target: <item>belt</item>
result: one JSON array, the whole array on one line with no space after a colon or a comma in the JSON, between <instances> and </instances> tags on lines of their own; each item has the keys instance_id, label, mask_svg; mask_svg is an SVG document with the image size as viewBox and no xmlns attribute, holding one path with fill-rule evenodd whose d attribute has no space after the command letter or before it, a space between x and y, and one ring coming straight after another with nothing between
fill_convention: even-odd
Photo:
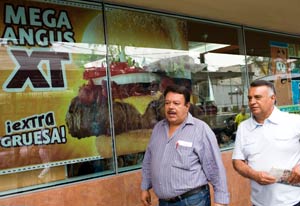
<instances>
[{"instance_id":1,"label":"belt","mask_svg":"<svg viewBox=\"0 0 300 206\"><path fill-rule=\"evenodd\" d=\"M205 190L209 188L208 184L204 185L203 185L199 187L193 189L187 192L172 198L166 199L161 199L162 201L169 202L173 203L176 202L180 201L186 198L198 193L203 190Z\"/></svg>"}]
</instances>

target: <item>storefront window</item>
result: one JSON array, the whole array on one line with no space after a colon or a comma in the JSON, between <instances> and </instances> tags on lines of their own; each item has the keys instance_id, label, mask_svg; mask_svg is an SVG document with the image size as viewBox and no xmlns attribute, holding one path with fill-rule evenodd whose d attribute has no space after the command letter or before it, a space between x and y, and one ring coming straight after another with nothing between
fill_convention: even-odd
<instances>
[{"instance_id":1,"label":"storefront window","mask_svg":"<svg viewBox=\"0 0 300 206\"><path fill-rule=\"evenodd\" d=\"M249 81L260 78L275 82L277 92L279 109L291 112L299 112L300 40L290 36L273 34L246 29L244 34L241 27L196 19L179 17L103 4L79 1L16 1L1 2L0 29L0 82L2 86L0 92L0 156L3 161L0 162L0 196L80 180L107 175L140 168L147 145L154 125L164 118L163 91L169 84L185 85L191 92L191 114L207 123L214 132L221 150L233 149L236 129L235 117L242 107L247 104L247 92Z\"/></svg>"},{"instance_id":2,"label":"storefront window","mask_svg":"<svg viewBox=\"0 0 300 206\"><path fill-rule=\"evenodd\" d=\"M245 71L245 58L242 54L241 39L241 34L238 28L221 25L215 25L205 22L194 21L149 13L113 8L107 8L106 12L109 55L113 103L113 112L117 154L120 164L118 165L121 170L125 167L139 165L148 142L153 125L164 118L162 94L167 85L174 84L183 85L190 89L192 96L191 102L192 106L190 112L198 118L208 123L216 135L221 149L231 148L234 141L235 128L234 117L246 100L244 96ZM105 141L101 137L98 141Z\"/></svg>"},{"instance_id":3,"label":"storefront window","mask_svg":"<svg viewBox=\"0 0 300 206\"><path fill-rule=\"evenodd\" d=\"M1 2L0 7L1 12L0 19L1 44L0 49L0 80L1 84L0 97L1 114L0 121L0 153L1 157L0 168L0 193L3 194L25 190L30 186L37 188L49 185L56 182L68 182L72 177L96 172L113 173L114 167L111 157L101 156L95 145L97 135L104 134L110 139L107 150L112 151L111 132L102 125L110 124L109 117L107 91L106 87L92 83L88 77L93 74L86 71L90 66L91 61L106 58L106 52L101 5L61 2L61 4L53 4L34 1L9 1L9 3Z\"/></svg>"},{"instance_id":4,"label":"storefront window","mask_svg":"<svg viewBox=\"0 0 300 206\"><path fill-rule=\"evenodd\" d=\"M300 78L300 39L295 37L285 35L281 35L263 32L259 32L254 30L246 30L245 32L247 53L247 62L249 70L254 74L251 78L251 80L258 79L264 79L273 82L276 90L276 97L277 95L276 104L281 110L294 113L300 113L300 106L299 108L300 98L299 92Z\"/></svg>"}]
</instances>

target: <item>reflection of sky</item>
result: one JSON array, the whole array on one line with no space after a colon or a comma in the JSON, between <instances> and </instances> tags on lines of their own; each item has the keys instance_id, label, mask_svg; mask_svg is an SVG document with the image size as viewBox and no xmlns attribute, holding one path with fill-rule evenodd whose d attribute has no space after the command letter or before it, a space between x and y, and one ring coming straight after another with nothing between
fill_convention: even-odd
<instances>
[{"instance_id":1,"label":"reflection of sky","mask_svg":"<svg viewBox=\"0 0 300 206\"><path fill-rule=\"evenodd\" d=\"M205 55L205 61L208 65L208 70L210 71L214 71L218 70L219 67L226 67L236 65L244 65L245 63L245 56L243 55L237 55L225 54L213 53L209 53Z\"/></svg>"},{"instance_id":2,"label":"reflection of sky","mask_svg":"<svg viewBox=\"0 0 300 206\"><path fill-rule=\"evenodd\" d=\"M86 54L96 54L105 55L106 53L106 47L105 45L95 44L79 43L61 42L53 42L52 45L51 49L54 51L59 52L75 53Z\"/></svg>"},{"instance_id":3,"label":"reflection of sky","mask_svg":"<svg viewBox=\"0 0 300 206\"><path fill-rule=\"evenodd\" d=\"M199 58L201 51L191 50L190 51L184 50L163 49L135 47L125 46L125 54L129 56L141 65L141 66L146 65L159 60L171 58L177 56L182 56L187 55L193 58L195 64L200 64L200 60ZM237 55L214 53L209 53L205 54L205 63L208 64L208 71L215 71L219 69L219 67L226 67L236 65L243 65L245 61L245 57L242 55ZM105 45L95 45L83 43L73 43L57 42L53 44L52 48L54 51L74 53L94 54L98 54L105 55L106 51ZM118 47L112 45L110 47Z\"/></svg>"},{"instance_id":4,"label":"reflection of sky","mask_svg":"<svg viewBox=\"0 0 300 206\"><path fill-rule=\"evenodd\" d=\"M144 48L126 47L126 54L132 57L138 62L142 64L148 64L161 59L174 57L176 56L180 56L187 55L193 58L195 64L200 64L200 61L199 56L200 56L199 52L192 51L176 50L166 49ZM205 55L205 63L208 64L208 70L211 71L215 71L219 69L219 67L226 67L236 65L244 65L245 61L245 56L243 55L219 54L221 53L208 53L206 54Z\"/></svg>"},{"instance_id":5,"label":"reflection of sky","mask_svg":"<svg viewBox=\"0 0 300 206\"><path fill-rule=\"evenodd\" d=\"M131 47L130 47L126 47L125 51L126 55L130 56L136 61L140 63L148 64L162 59L166 59L171 58L177 56L189 55L189 52L184 50L163 49L151 48Z\"/></svg>"}]
</instances>

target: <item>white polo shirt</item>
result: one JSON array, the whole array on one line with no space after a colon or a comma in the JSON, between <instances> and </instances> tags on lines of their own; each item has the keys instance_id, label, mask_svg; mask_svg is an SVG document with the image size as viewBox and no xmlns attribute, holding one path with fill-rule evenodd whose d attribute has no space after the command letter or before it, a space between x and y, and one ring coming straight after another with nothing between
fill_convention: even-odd
<instances>
[{"instance_id":1,"label":"white polo shirt","mask_svg":"<svg viewBox=\"0 0 300 206\"><path fill-rule=\"evenodd\" d=\"M271 168L288 169L292 169L296 164L300 164L300 115L286 113L281 111L275 107L269 118L265 120L263 124L258 124L252 117L242 122L238 128L236 138L232 159L246 160L249 166L255 170L269 172ZM257 206L291 206L299 202L300 202L300 187L292 186L278 183L267 185L261 185L252 180L251 181L251 202Z\"/></svg>"}]
</instances>

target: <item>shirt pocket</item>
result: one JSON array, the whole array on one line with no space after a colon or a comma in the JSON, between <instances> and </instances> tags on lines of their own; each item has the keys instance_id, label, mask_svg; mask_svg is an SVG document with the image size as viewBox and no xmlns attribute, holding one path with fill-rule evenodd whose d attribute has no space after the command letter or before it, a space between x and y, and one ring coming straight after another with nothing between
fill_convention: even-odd
<instances>
[{"instance_id":1,"label":"shirt pocket","mask_svg":"<svg viewBox=\"0 0 300 206\"><path fill-rule=\"evenodd\" d=\"M298 150L300 147L300 141L299 143L300 136L296 134L291 134L288 133L280 135L274 137L275 142L276 146L277 144L278 150L288 151L292 151L291 150L296 148Z\"/></svg>"},{"instance_id":2,"label":"shirt pocket","mask_svg":"<svg viewBox=\"0 0 300 206\"><path fill-rule=\"evenodd\" d=\"M178 146L178 148L177 148L174 156L173 163L172 165L177 168L183 169L187 170L190 169L191 165L191 160L193 152L193 147Z\"/></svg>"},{"instance_id":3,"label":"shirt pocket","mask_svg":"<svg viewBox=\"0 0 300 206\"><path fill-rule=\"evenodd\" d=\"M243 149L243 152L246 158L247 159L251 159L256 157L260 153L259 148L261 148L257 144L255 140L247 140L249 141L245 142Z\"/></svg>"}]
</instances>

